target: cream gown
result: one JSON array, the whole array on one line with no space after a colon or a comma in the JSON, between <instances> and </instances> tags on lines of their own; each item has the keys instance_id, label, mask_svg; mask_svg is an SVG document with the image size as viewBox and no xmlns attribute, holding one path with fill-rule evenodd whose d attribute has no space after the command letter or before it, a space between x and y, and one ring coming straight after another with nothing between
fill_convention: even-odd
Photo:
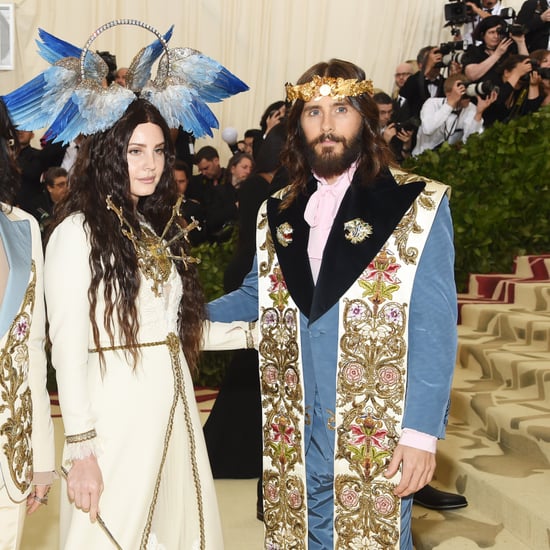
<instances>
[{"instance_id":1,"label":"cream gown","mask_svg":"<svg viewBox=\"0 0 550 550\"><path fill-rule=\"evenodd\" d=\"M52 344L52 359L57 375L60 403L66 436L86 433L95 428L98 437L79 443L66 443L63 455L64 463L91 448L97 455L103 477L104 491L100 499L100 515L118 544L125 550L147 549L184 550L221 550L223 543L215 492L190 374L178 341L175 337L178 306L182 290L180 280L174 267L159 297L152 290L152 282L142 276L138 305L140 328L137 342L152 345L140 347L138 367L133 371L124 350L105 350L106 368L102 374L92 335L89 317L88 289L90 282L89 245L83 225L83 215L75 214L63 221L52 234L46 251L45 289ZM68 550L99 550L117 548L99 524L90 522L89 515L75 508L68 500L64 486L61 508L61 548ZM207 323L205 348L210 349L228 349L246 347L245 324L224 325ZM96 317L100 330L102 348L111 346L102 323L104 310L103 290L100 286ZM217 345L212 348L209 336Z\"/></svg>"}]
</instances>

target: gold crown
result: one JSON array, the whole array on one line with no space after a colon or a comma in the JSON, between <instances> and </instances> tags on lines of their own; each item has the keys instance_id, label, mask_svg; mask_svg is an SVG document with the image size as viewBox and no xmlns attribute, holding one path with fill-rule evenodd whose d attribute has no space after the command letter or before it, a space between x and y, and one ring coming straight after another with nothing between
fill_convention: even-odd
<instances>
[{"instance_id":1,"label":"gold crown","mask_svg":"<svg viewBox=\"0 0 550 550\"><path fill-rule=\"evenodd\" d=\"M287 101L291 102L297 99L300 99L306 102L316 98L329 96L338 99L356 96L366 93L372 95L374 92L373 82L369 80L346 79L314 75L311 81L304 84L297 85L293 85L289 83L285 84Z\"/></svg>"}]
</instances>

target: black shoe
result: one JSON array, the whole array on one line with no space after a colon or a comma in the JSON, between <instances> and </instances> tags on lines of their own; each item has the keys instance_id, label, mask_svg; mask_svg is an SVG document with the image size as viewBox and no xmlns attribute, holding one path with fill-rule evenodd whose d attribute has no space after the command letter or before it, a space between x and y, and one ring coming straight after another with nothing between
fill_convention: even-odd
<instances>
[{"instance_id":1,"label":"black shoe","mask_svg":"<svg viewBox=\"0 0 550 550\"><path fill-rule=\"evenodd\" d=\"M264 502L260 500L257 504L256 516L258 520L263 522L264 520L263 503Z\"/></svg>"},{"instance_id":2,"label":"black shoe","mask_svg":"<svg viewBox=\"0 0 550 550\"><path fill-rule=\"evenodd\" d=\"M429 509L442 510L456 509L466 507L468 503L465 497L461 495L438 490L429 485L427 485L415 493L413 499L413 503Z\"/></svg>"}]
</instances>

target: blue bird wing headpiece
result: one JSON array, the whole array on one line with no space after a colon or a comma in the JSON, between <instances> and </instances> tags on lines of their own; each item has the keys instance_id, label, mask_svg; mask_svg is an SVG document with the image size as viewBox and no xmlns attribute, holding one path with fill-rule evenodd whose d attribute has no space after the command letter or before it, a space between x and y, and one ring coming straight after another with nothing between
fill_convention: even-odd
<instances>
[{"instance_id":1,"label":"blue bird wing headpiece","mask_svg":"<svg viewBox=\"0 0 550 550\"><path fill-rule=\"evenodd\" d=\"M81 135L88 135L108 129L120 118L138 93L156 106L172 128L182 127L196 137L212 134L212 128L218 128L218 121L206 103L216 102L247 89L249 87L217 62L190 48L169 49L168 44L173 32L173 25L163 36L151 26L136 20L124 19L106 23L92 34L82 49L39 29L38 52L52 66L24 85L3 97L13 122L19 129L34 130L47 127L45 138L66 143ZM154 33L157 38L134 57L126 76L127 88L114 83L107 87L102 84L109 70L103 59L89 49L93 41L104 31L118 25L137 25ZM151 81L152 66L163 52L155 79Z\"/></svg>"}]
</instances>

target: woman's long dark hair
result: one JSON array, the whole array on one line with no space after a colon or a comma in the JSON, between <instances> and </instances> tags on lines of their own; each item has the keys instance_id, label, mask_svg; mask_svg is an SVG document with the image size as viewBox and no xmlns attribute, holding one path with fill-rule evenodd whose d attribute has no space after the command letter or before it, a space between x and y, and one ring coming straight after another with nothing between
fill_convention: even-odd
<instances>
[{"instance_id":1,"label":"woman's long dark hair","mask_svg":"<svg viewBox=\"0 0 550 550\"><path fill-rule=\"evenodd\" d=\"M19 149L19 145L17 133L4 103L0 97L0 201L13 206L20 183L20 171L17 164L16 159Z\"/></svg>"},{"instance_id":2,"label":"woman's long dark hair","mask_svg":"<svg viewBox=\"0 0 550 550\"><path fill-rule=\"evenodd\" d=\"M106 199L109 194L114 205L122 209L125 219L138 237L141 233L138 215L145 219L160 236L170 218L177 196L173 175L174 150L167 124L155 107L144 99L136 99L111 129L91 136L82 143L70 182L69 194L58 206L54 227L71 214L81 212L84 217L91 247L90 264L92 277L88 293L93 336L96 347L100 347L96 309L100 282L104 285L105 314L102 320L112 345L126 345L135 365L140 350L136 347L139 324L136 302L141 280L136 253L130 240L122 234L118 216L106 207ZM127 153L128 143L136 127L149 122L161 127L165 142L165 167L155 191L152 195L140 198L136 208L130 192ZM183 349L191 371L195 372L200 351L203 321L206 317L203 294L196 268L192 263L185 268L182 262L175 261L183 286L183 295L179 305L178 330ZM173 254L180 257L182 246L188 254L188 244L179 241L170 247ZM114 342L115 319L120 329L122 342ZM165 236L171 238L180 226L176 222ZM100 352L101 364L106 365Z\"/></svg>"},{"instance_id":3,"label":"woman's long dark hair","mask_svg":"<svg viewBox=\"0 0 550 550\"><path fill-rule=\"evenodd\" d=\"M362 185L368 185L385 168L392 162L392 154L379 132L379 117L377 105L369 94L365 93L360 95L347 98L350 103L361 115L363 119L362 132L359 137L361 149L357 171L361 176ZM300 120L305 102L299 99L287 111L287 140L281 156L283 165L288 169L290 189L281 205L281 209L288 207L300 193L305 192L306 185L311 173L306 154L306 143ZM331 59L330 61L318 63L312 67L301 76L296 84L303 84L311 81L314 75L348 79L366 80L364 71L352 63L337 59Z\"/></svg>"}]
</instances>

